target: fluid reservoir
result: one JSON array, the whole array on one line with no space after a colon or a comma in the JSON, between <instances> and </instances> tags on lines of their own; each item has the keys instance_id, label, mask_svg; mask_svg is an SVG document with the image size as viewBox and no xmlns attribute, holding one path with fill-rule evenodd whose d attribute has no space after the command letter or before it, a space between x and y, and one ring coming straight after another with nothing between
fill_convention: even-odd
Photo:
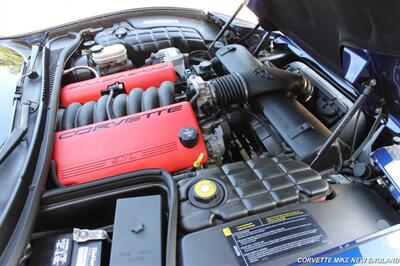
<instances>
[{"instance_id":1,"label":"fluid reservoir","mask_svg":"<svg viewBox=\"0 0 400 266\"><path fill-rule=\"evenodd\" d=\"M214 207L220 203L224 197L224 193L221 185L217 182L211 179L200 179L193 184L189 191L189 199L192 204L200 208L210 208Z\"/></svg>"},{"instance_id":2,"label":"fluid reservoir","mask_svg":"<svg viewBox=\"0 0 400 266\"><path fill-rule=\"evenodd\" d=\"M103 47L102 45L96 45L91 47L90 49L93 62L97 64L100 68L117 65L127 60L127 51L124 45L120 44L116 44L114 45L107 46Z\"/></svg>"}]
</instances>

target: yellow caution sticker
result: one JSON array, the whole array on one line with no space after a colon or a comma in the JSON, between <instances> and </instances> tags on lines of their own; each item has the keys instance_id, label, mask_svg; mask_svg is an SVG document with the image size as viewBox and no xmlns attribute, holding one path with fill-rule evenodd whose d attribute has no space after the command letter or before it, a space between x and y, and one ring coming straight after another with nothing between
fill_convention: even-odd
<instances>
[{"instance_id":1,"label":"yellow caution sticker","mask_svg":"<svg viewBox=\"0 0 400 266\"><path fill-rule=\"evenodd\" d=\"M234 255L239 265L252 265L260 262L273 265L273 262L269 262L280 256L292 254L305 249L321 246L328 242L328 238L326 234L307 210L303 209L299 209L287 212L251 220L241 224L221 228L224 236L224 240L228 242Z\"/></svg>"},{"instance_id":2,"label":"yellow caution sticker","mask_svg":"<svg viewBox=\"0 0 400 266\"><path fill-rule=\"evenodd\" d=\"M231 229L228 227L224 228L223 229L223 233L225 237L228 237L232 235Z\"/></svg>"},{"instance_id":3,"label":"yellow caution sticker","mask_svg":"<svg viewBox=\"0 0 400 266\"><path fill-rule=\"evenodd\" d=\"M253 223L248 223L244 224L241 225L237 226L236 225L236 229L238 232L244 230L254 227L256 225Z\"/></svg>"},{"instance_id":4,"label":"yellow caution sticker","mask_svg":"<svg viewBox=\"0 0 400 266\"><path fill-rule=\"evenodd\" d=\"M297 211L293 211L277 215L268 217L266 219L267 223L272 224L270 223L280 222L285 220L294 216L298 216L303 214L303 212L299 210L295 210Z\"/></svg>"}]
</instances>

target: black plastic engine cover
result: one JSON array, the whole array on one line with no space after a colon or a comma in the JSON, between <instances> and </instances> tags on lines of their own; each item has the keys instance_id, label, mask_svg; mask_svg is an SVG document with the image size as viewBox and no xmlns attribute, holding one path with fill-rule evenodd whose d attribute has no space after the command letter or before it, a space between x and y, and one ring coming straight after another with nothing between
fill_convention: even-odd
<instances>
[{"instance_id":1,"label":"black plastic engine cover","mask_svg":"<svg viewBox=\"0 0 400 266\"><path fill-rule=\"evenodd\" d=\"M117 25L111 28L105 29L97 34L94 39L99 44L105 46L115 44L124 44L127 49L128 57L132 60L134 65L139 66L145 64L145 59L149 57L152 53L164 48L175 47L179 49L183 53L189 52L195 50L202 50L206 49L204 40L197 30L192 28L182 27L159 27L144 29L137 29L126 24L124 25Z\"/></svg>"},{"instance_id":2,"label":"black plastic engine cover","mask_svg":"<svg viewBox=\"0 0 400 266\"><path fill-rule=\"evenodd\" d=\"M178 182L178 186L180 195L180 224L183 231L190 232L202 229L217 224L219 220L224 222L248 216L249 215L299 202L301 199L305 200L322 197L326 195L330 192L330 188L327 182L321 178L319 174L304 163L296 160L281 160L275 159L264 158L242 162L237 162L217 167L201 170L197 172L195 178L183 175L176 178L185 178ZM224 188L224 198L221 203L216 206L209 208L204 207L202 208L194 206L189 199L189 190L197 181L206 179L212 180Z\"/></svg>"},{"instance_id":3,"label":"black plastic engine cover","mask_svg":"<svg viewBox=\"0 0 400 266\"><path fill-rule=\"evenodd\" d=\"M310 112L296 100L292 98L288 98L284 93L271 93L257 99L261 105L263 113L273 127L294 152L296 154L296 158L309 163L315 158L316 154L320 149L328 138L332 131L327 128ZM314 169L321 170L331 169L333 166L340 165L341 159L341 154L339 142L335 141L330 147L324 155L313 166Z\"/></svg>"},{"instance_id":4,"label":"black plastic engine cover","mask_svg":"<svg viewBox=\"0 0 400 266\"><path fill-rule=\"evenodd\" d=\"M245 265L239 263L238 257L234 251L232 245L224 235L223 230L224 228L246 224L258 219L262 219L269 216L276 215L301 209L306 210L327 235L327 241L319 245L287 253L277 258L269 259L258 263L257 265L282 265L295 264L298 258L304 258L309 257L338 246L381 230L399 222L399 217L396 211L389 206L386 202L370 189L362 186L349 184L350 185L333 185L332 188L336 193L336 197L331 200L327 200L322 202L299 204L287 206L248 217L189 234L183 237L180 244L180 263L183 265ZM286 235L290 235L289 231Z\"/></svg>"},{"instance_id":5,"label":"black plastic engine cover","mask_svg":"<svg viewBox=\"0 0 400 266\"><path fill-rule=\"evenodd\" d=\"M255 57L250 53L248 49L241 45L234 44L232 45L227 45L221 48L216 52L216 56L223 67L228 73L239 73L247 71L253 69L257 67L262 66L262 63Z\"/></svg>"}]
</instances>

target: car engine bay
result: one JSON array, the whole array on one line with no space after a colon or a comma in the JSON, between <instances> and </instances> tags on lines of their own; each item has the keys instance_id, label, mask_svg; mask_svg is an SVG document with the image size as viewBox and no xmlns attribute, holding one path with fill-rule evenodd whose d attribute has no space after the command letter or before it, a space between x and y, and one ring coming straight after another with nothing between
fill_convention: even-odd
<instances>
[{"instance_id":1,"label":"car engine bay","mask_svg":"<svg viewBox=\"0 0 400 266\"><path fill-rule=\"evenodd\" d=\"M298 257L311 256L398 223L397 205L389 201L387 193L373 183L383 175L369 160L350 161L354 153L369 135L375 119L362 110L348 120L346 116L355 101L314 65L292 53L285 44L279 41L279 34L239 22L225 31L222 38L214 39L225 23L215 16L177 14L178 19L162 13L156 15L142 16L104 23L101 27L79 28L63 37L54 37L52 46L62 46L65 39L74 44L58 67L62 66L59 89L51 92L57 94L54 127L50 168L33 234L19 265L251 265L258 262L285 265L295 262ZM333 132L337 132L337 137L331 140Z\"/></svg>"},{"instance_id":2,"label":"car engine bay","mask_svg":"<svg viewBox=\"0 0 400 266\"><path fill-rule=\"evenodd\" d=\"M243 46L235 44L221 47L212 61L202 58L209 55L205 50L193 51L203 59L183 54L175 47L165 48L154 53L146 60L150 65L69 84L62 88L57 124L58 128L53 152L57 176L62 184L69 185L147 168L162 168L171 173L196 168L217 166L227 162L265 157L290 158L310 163L329 135L329 129L314 117L298 100L311 98L314 88L310 81L296 72L264 65ZM66 74L83 70L86 75L88 66L93 73L112 72L111 68L121 69L119 61L112 57L102 67L94 62L99 53L109 50L121 50L125 64L132 66L128 61L124 45L118 44L104 47L98 44L89 49L97 52L91 52L88 61L93 65L75 66L65 71ZM325 154L332 160L329 166L317 161L315 168L319 170L328 170L340 164L342 154L338 143ZM97 152L92 151L102 142L103 150L97 147ZM108 173L101 174L101 168L107 168ZM191 60L200 64L190 66ZM259 97L253 105L249 102ZM123 129L128 123L132 128ZM115 55L103 54L103 58ZM306 66L295 62L300 68ZM169 162L168 158L173 159L175 163ZM326 157L319 160L326 161Z\"/></svg>"}]
</instances>

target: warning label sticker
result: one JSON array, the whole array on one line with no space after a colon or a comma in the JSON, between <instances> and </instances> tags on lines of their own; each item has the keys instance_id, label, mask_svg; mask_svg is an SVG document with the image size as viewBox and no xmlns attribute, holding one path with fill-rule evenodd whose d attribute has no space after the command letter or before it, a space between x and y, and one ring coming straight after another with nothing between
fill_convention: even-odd
<instances>
[{"instance_id":1,"label":"warning label sticker","mask_svg":"<svg viewBox=\"0 0 400 266\"><path fill-rule=\"evenodd\" d=\"M285 254L291 253L295 251L313 246L320 245L327 241L327 237L325 233L306 210L297 210L255 220L247 223L231 227L227 227L223 228L223 233L232 246L233 251L236 255L240 265L251 265L259 262L273 259Z\"/></svg>"}]
</instances>

